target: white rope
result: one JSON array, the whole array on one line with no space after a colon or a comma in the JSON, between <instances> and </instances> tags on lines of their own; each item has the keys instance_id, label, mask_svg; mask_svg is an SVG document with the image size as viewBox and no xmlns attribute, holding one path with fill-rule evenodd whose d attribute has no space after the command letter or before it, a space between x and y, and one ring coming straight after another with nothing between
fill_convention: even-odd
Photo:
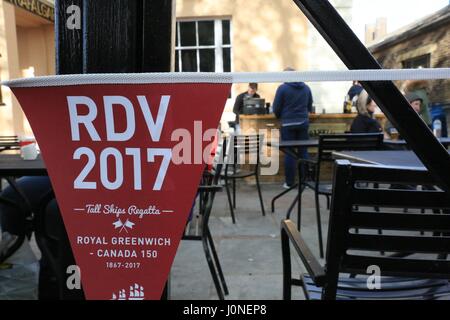
<instances>
[{"instance_id":1,"label":"white rope","mask_svg":"<svg viewBox=\"0 0 450 320\"><path fill-rule=\"evenodd\" d=\"M353 81L353 80L366 81L420 80L445 79L450 79L450 68L436 68L432 69L395 69L328 71L270 72L215 73L150 73L92 74L60 75L18 79L9 81L2 82L1 84L9 87L34 87L79 85L100 84L134 84L167 83L246 83L250 82L265 83L294 82Z\"/></svg>"}]
</instances>

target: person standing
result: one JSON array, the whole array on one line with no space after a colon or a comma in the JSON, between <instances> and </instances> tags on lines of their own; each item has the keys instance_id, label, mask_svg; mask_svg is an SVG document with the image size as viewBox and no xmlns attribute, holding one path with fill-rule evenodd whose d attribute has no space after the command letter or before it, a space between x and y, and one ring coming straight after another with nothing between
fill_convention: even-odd
<instances>
[{"instance_id":1,"label":"person standing","mask_svg":"<svg viewBox=\"0 0 450 320\"><path fill-rule=\"evenodd\" d=\"M358 95L364 90L362 86L359 82L360 81L353 81L353 83L347 94L348 94L350 100L354 100L352 99L356 96L360 96Z\"/></svg>"},{"instance_id":2,"label":"person standing","mask_svg":"<svg viewBox=\"0 0 450 320\"><path fill-rule=\"evenodd\" d=\"M260 98L260 96L257 92L258 88L258 84L256 83L249 83L247 90L247 91L240 94L236 97L235 103L233 108L233 112L236 114L235 123L237 125L239 125L239 115L243 114L244 106L244 100L248 98Z\"/></svg>"},{"instance_id":3,"label":"person standing","mask_svg":"<svg viewBox=\"0 0 450 320\"><path fill-rule=\"evenodd\" d=\"M278 87L273 104L273 111L277 118L281 120L281 137L283 141L292 140L308 140L309 136L308 132L309 128L309 114L312 110L313 100L312 94L309 86L302 82L293 82L289 83L284 83ZM296 159L289 155L285 155L285 183L282 187L289 188L295 184L296 168ZM307 159L308 155L306 148L300 148L300 157ZM294 71L294 68L287 68L283 71Z\"/></svg>"},{"instance_id":4,"label":"person standing","mask_svg":"<svg viewBox=\"0 0 450 320\"><path fill-rule=\"evenodd\" d=\"M361 84L357 81L353 81L353 83L347 94L345 98L344 103L343 113L350 113L357 112L356 102L360 93L364 90Z\"/></svg>"}]
</instances>

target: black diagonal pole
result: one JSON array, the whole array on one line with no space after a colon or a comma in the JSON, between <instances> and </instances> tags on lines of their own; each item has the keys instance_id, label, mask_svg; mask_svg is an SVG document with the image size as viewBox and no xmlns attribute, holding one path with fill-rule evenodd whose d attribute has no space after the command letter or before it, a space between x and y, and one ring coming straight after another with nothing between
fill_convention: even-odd
<instances>
[{"instance_id":1,"label":"black diagonal pole","mask_svg":"<svg viewBox=\"0 0 450 320\"><path fill-rule=\"evenodd\" d=\"M364 88L376 102L387 117L399 131L413 150L430 172L441 184L446 190L450 190L450 157L447 151L439 142L425 123L412 108L394 84L390 81L373 81L369 82L361 82ZM379 64L357 37L332 5L326 0L293 0L350 70L359 69L382 69Z\"/></svg>"}]
</instances>

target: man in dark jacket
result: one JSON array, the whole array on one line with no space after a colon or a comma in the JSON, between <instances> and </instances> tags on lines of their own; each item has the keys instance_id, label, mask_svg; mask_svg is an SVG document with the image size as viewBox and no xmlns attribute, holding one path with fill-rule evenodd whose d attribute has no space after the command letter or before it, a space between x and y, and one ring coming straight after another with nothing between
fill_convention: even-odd
<instances>
[{"instance_id":1,"label":"man in dark jacket","mask_svg":"<svg viewBox=\"0 0 450 320\"><path fill-rule=\"evenodd\" d=\"M281 119L281 136L282 140L308 140L309 136L308 132L309 126L309 114L312 110L313 100L310 88L304 82L296 82L292 83L285 83L278 87L273 104L273 110L277 118ZM288 188L295 184L296 168L296 159L289 155L285 155L285 182L284 187ZM300 155L303 159L308 157L307 148L301 148ZM284 70L287 71L295 71L291 67Z\"/></svg>"},{"instance_id":2,"label":"man in dark jacket","mask_svg":"<svg viewBox=\"0 0 450 320\"><path fill-rule=\"evenodd\" d=\"M236 119L234 123L239 124L239 115L243 113L244 103L244 99L249 98L260 98L259 94L256 93L258 88L258 84L256 83L249 83L249 85L247 91L242 93L237 96L233 109L233 111L236 115Z\"/></svg>"},{"instance_id":3,"label":"man in dark jacket","mask_svg":"<svg viewBox=\"0 0 450 320\"><path fill-rule=\"evenodd\" d=\"M347 94L349 96L350 102L355 96L359 96L359 94L363 91L363 87L362 86L359 82L360 81L353 81L353 84L349 90Z\"/></svg>"}]
</instances>

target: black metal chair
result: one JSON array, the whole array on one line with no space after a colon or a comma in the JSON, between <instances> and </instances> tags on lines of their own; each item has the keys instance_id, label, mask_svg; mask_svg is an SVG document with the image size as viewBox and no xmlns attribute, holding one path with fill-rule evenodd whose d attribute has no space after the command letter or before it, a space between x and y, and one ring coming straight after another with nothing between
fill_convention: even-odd
<instances>
[{"instance_id":1,"label":"black metal chair","mask_svg":"<svg viewBox=\"0 0 450 320\"><path fill-rule=\"evenodd\" d=\"M15 179L12 177L2 177L9 184L12 194L6 195L3 192L0 197L0 221L2 225L2 229L16 235L23 235L30 240L32 235L34 226L34 215L32 206L25 194L17 184ZM8 207L13 207L14 211L2 210L2 209Z\"/></svg>"},{"instance_id":2,"label":"black metal chair","mask_svg":"<svg viewBox=\"0 0 450 320\"><path fill-rule=\"evenodd\" d=\"M217 254L212 236L209 227L209 220L213 205L216 192L222 190L222 188L219 184L221 170L224 162L220 161L215 166L213 173L206 169L204 171L200 185L198 189L197 199L199 204L198 207L198 214L192 214L190 219L187 224L183 235L182 240L195 240L202 241L202 243L206 258L217 293L220 300L224 300L224 295L228 295L228 289L219 259Z\"/></svg>"},{"instance_id":3,"label":"black metal chair","mask_svg":"<svg viewBox=\"0 0 450 320\"><path fill-rule=\"evenodd\" d=\"M321 223L319 195L326 196L327 202L327 207L329 210L330 198L333 190L331 181L322 181L320 178L322 163L333 163L334 161L332 154L333 151L353 150L377 150L383 147L383 133L369 133L367 134L344 134L322 135L319 138L319 145L316 159L299 159L299 172L308 172L307 177L302 179L303 183L314 191L317 223L319 242L320 258L324 257L322 232ZM300 171L302 164L306 166L307 170ZM300 231L300 217L298 217L297 225ZM300 196L298 205L301 206L301 196Z\"/></svg>"},{"instance_id":4,"label":"black metal chair","mask_svg":"<svg viewBox=\"0 0 450 320\"><path fill-rule=\"evenodd\" d=\"M18 136L12 135L10 136L0 136L0 152L8 150L16 150L20 148L19 140Z\"/></svg>"},{"instance_id":5,"label":"black metal chair","mask_svg":"<svg viewBox=\"0 0 450 320\"><path fill-rule=\"evenodd\" d=\"M420 190L390 189L389 184L418 185L436 185L435 181L425 169L409 168L400 168L354 164L344 160L340 160L336 162L329 224L326 266L322 267L311 252L294 223L288 219L282 222L281 231L283 259L283 299L290 299L292 285L302 286L307 299L438 299L450 297L450 261L445 260L450 249L450 215L443 214L450 206L450 194L438 188L431 190ZM292 278L290 247L291 242L308 273L297 279ZM377 266L380 271L379 288L369 288L368 283L374 279L367 276L368 267ZM420 214L420 209L439 210L440 214L432 213ZM376 255L381 251L390 252L389 256ZM416 210L416 212L403 212L404 207ZM379 213L369 209L375 206L380 207ZM379 188L372 187L371 183L380 183ZM379 229L385 230L382 235L375 232ZM425 236L420 234L420 230L426 230ZM359 228L359 233L355 233L355 228Z\"/></svg>"},{"instance_id":6,"label":"black metal chair","mask_svg":"<svg viewBox=\"0 0 450 320\"><path fill-rule=\"evenodd\" d=\"M227 138L224 138L223 145L224 151L226 155L225 168L221 176L224 180L233 223L236 223L234 210L236 207L236 180L255 176L256 184L263 216L265 216L265 212L260 183L259 179L260 169L260 157L264 135L260 134L249 135L230 135L229 146L227 145L228 141ZM243 169L240 163L242 158L249 161L249 169ZM230 191L230 181L232 185L232 195Z\"/></svg>"},{"instance_id":7,"label":"black metal chair","mask_svg":"<svg viewBox=\"0 0 450 320\"><path fill-rule=\"evenodd\" d=\"M5 151L12 150L19 150L20 148L20 142L18 136L14 135L10 135L12 136L0 136L0 153ZM1 182L2 178L0 178L0 191L2 191L2 187Z\"/></svg>"},{"instance_id":8,"label":"black metal chair","mask_svg":"<svg viewBox=\"0 0 450 320\"><path fill-rule=\"evenodd\" d=\"M10 177L4 178L9 184L14 195L13 197L5 198L5 196L0 197L0 210L5 206L15 207L17 215L13 217L9 216L4 216L6 211L2 211L2 227L14 234L19 234L20 245L26 237L30 239L34 231L35 238L42 255L40 262L39 287L39 299L44 300L67 299L81 299L85 297L81 290L68 290L66 283L67 275L66 271L68 266L76 264L72 252L68 237L52 190L43 195L35 206L32 205L26 194L14 179Z\"/></svg>"},{"instance_id":9,"label":"black metal chair","mask_svg":"<svg viewBox=\"0 0 450 320\"><path fill-rule=\"evenodd\" d=\"M1 264L14 254L22 245L26 239L31 237L32 227L32 222L28 215L28 211L23 208L20 204L7 198L0 196L0 227L1 232L8 232L12 236L9 243L2 248L3 250L0 251L0 264ZM18 214L13 217L6 217L2 211L3 207L12 207Z\"/></svg>"}]
</instances>

